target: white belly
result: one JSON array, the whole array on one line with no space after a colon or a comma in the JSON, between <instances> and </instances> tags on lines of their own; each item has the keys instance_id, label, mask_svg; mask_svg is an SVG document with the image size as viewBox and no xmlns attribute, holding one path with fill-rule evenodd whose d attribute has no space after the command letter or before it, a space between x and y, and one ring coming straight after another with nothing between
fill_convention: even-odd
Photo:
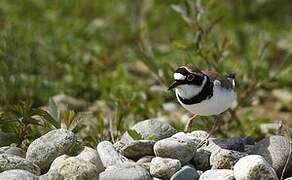
<instances>
[{"instance_id":1,"label":"white belly","mask_svg":"<svg viewBox=\"0 0 292 180\"><path fill-rule=\"evenodd\" d=\"M192 105L186 105L180 102L179 97L178 100L183 107L192 113L197 115L204 116L217 115L225 111L232 106L233 103L236 99L236 94L234 90L227 90L218 86L214 86L213 96L210 99L204 100L202 102ZM177 92L176 90L176 94L177 96Z\"/></svg>"}]
</instances>

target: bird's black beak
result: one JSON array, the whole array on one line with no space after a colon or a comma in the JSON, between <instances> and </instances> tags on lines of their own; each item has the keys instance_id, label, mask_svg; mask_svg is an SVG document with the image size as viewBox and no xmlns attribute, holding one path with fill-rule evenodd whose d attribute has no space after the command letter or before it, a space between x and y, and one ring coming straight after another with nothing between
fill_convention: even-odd
<instances>
[{"instance_id":1,"label":"bird's black beak","mask_svg":"<svg viewBox=\"0 0 292 180\"><path fill-rule=\"evenodd\" d=\"M179 85L178 81L173 82L169 87L168 90L171 90L175 88Z\"/></svg>"}]
</instances>

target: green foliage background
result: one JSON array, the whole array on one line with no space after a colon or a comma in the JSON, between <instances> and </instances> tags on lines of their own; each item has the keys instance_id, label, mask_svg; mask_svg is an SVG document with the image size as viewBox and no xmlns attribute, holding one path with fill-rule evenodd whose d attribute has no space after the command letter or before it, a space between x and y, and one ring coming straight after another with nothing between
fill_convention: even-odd
<instances>
[{"instance_id":1,"label":"green foliage background","mask_svg":"<svg viewBox=\"0 0 292 180\"><path fill-rule=\"evenodd\" d=\"M175 67L188 63L193 64L203 69L212 69L227 73L233 72L237 74L240 107L247 107L251 105L251 100L260 88L268 92L275 88L284 88L292 91L291 79L292 75L291 61L292 37L292 0L230 0L214 1L186 0L182 1L174 0L159 1L149 0L140 1L128 0L94 0L53 0L49 1L45 0L1 0L0 5L0 97L1 107L11 104L17 104L24 100L33 101L35 107L48 104L49 98L57 94L63 93L92 103L98 100L104 101L125 123L116 128L121 131L125 130L133 122L156 116L160 113L164 102L174 101L174 97L171 93L151 90L154 85L162 85L163 87L171 82L171 73ZM253 115L248 114L240 120L254 119ZM97 122L98 129L107 128ZM93 137L97 136L101 132L93 132ZM97 114L97 121L101 121L101 116ZM246 123L247 128L252 125ZM180 128L180 124L175 125Z\"/></svg>"}]
</instances>

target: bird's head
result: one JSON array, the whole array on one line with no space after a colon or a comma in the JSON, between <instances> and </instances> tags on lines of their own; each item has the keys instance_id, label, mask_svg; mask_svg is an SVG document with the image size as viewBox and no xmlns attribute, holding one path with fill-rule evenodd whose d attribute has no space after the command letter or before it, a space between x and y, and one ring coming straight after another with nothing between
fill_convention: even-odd
<instances>
[{"instance_id":1,"label":"bird's head","mask_svg":"<svg viewBox=\"0 0 292 180\"><path fill-rule=\"evenodd\" d=\"M182 96L186 96L186 97L194 95L200 91L204 85L207 79L206 75L198 69L193 67L183 66L182 66L175 70L175 71L173 75L174 81L169 87L168 90L175 89L177 89L179 94Z\"/></svg>"}]
</instances>

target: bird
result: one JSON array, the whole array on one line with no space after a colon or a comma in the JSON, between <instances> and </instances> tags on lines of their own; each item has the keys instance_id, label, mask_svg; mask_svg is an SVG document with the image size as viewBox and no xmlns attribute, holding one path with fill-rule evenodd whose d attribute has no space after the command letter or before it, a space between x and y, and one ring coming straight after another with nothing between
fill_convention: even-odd
<instances>
[{"instance_id":1,"label":"bird","mask_svg":"<svg viewBox=\"0 0 292 180\"><path fill-rule=\"evenodd\" d=\"M237 95L235 89L235 74L223 75L215 71L204 71L199 69L199 68L188 65L184 65L176 69L173 74L174 82L169 86L168 90L175 90L175 94L178 101L184 108L193 114L193 115L188 121L185 127L185 131L189 132L194 120L197 116L212 116L215 118L215 122L209 134L208 138L214 130L218 124L218 116L229 109L236 101Z\"/></svg>"}]
</instances>

